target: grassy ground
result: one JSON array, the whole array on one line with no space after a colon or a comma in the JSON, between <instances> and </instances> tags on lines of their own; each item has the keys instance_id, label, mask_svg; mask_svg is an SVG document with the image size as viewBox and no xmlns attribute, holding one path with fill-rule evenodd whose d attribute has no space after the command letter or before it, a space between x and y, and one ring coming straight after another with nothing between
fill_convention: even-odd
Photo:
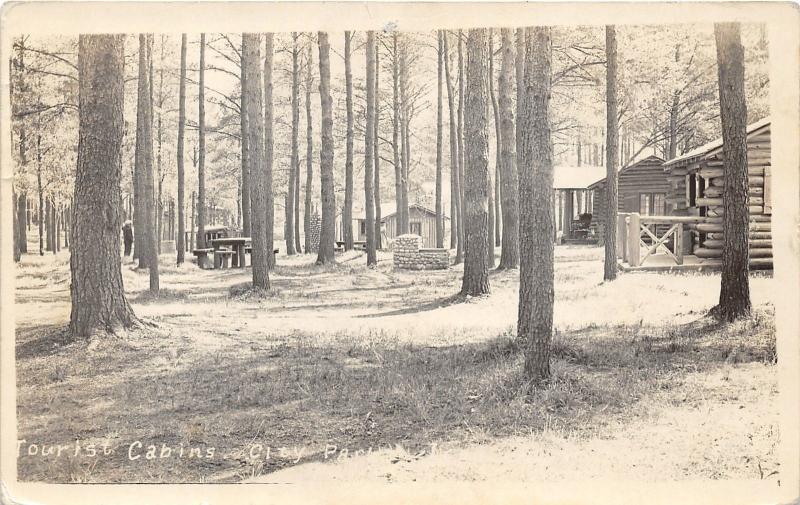
<instances>
[{"instance_id":1,"label":"grassy ground","mask_svg":"<svg viewBox=\"0 0 800 505\"><path fill-rule=\"evenodd\" d=\"M458 479L555 479L599 476L648 479L777 478L777 389L771 278L755 277L751 284L756 311L753 319L722 327L703 316L716 300L720 278L716 275L628 274L603 285L600 248L558 247L556 255L556 301L553 379L546 385L534 388L521 377L522 356L513 338L518 272L492 272L492 295L464 301L453 296L459 289L461 269L427 273L392 272L390 254L380 254L379 269L367 270L362 253L340 254L336 267L316 267L311 256L280 257L270 296L255 298L246 291L250 271L203 271L190 264L175 268L170 257L162 257L161 297L147 295L147 274L123 264L126 290L136 313L156 325L107 338L67 343L62 330L69 314L68 256L25 256L17 271L17 364L20 479L60 482L204 482L368 479L383 481ZM61 454L41 454L63 444Z\"/></svg>"}]
</instances>

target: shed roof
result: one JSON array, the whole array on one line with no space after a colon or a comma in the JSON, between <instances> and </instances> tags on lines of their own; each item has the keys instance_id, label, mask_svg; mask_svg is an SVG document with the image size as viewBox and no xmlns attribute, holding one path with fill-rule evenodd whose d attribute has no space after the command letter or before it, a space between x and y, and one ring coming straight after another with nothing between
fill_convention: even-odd
<instances>
[{"instance_id":1,"label":"shed roof","mask_svg":"<svg viewBox=\"0 0 800 505\"><path fill-rule=\"evenodd\" d=\"M640 160L635 163L622 167L618 172L618 177L623 174L639 167L644 164L654 163L658 163L660 165L664 163L663 159L655 155L651 155L647 157ZM607 175L604 174L601 178L589 185L588 189L593 189L601 185L606 182Z\"/></svg>"},{"instance_id":2,"label":"shed roof","mask_svg":"<svg viewBox=\"0 0 800 505\"><path fill-rule=\"evenodd\" d=\"M554 166L554 172L553 189L587 189L589 185L600 177L605 173L605 168L601 166Z\"/></svg>"},{"instance_id":3,"label":"shed roof","mask_svg":"<svg viewBox=\"0 0 800 505\"><path fill-rule=\"evenodd\" d=\"M666 162L663 167L666 169L676 165L683 165L700 158L712 156L719 153L723 145L723 138L718 138L684 154ZM746 131L749 138L762 132L770 127L772 117L768 116L748 126Z\"/></svg>"}]
</instances>

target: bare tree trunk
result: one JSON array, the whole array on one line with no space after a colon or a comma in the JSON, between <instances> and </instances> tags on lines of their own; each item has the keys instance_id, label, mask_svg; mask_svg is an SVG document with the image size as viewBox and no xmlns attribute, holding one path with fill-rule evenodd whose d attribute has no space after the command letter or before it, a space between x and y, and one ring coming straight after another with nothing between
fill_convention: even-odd
<instances>
[{"instance_id":1,"label":"bare tree trunk","mask_svg":"<svg viewBox=\"0 0 800 505\"><path fill-rule=\"evenodd\" d=\"M180 73L179 92L179 114L177 148L178 210L178 232L176 248L177 250L177 265L182 264L185 260L185 179L184 156L184 145L186 114L186 68L187 46L187 35L182 33L181 40Z\"/></svg>"},{"instance_id":2,"label":"bare tree trunk","mask_svg":"<svg viewBox=\"0 0 800 505\"><path fill-rule=\"evenodd\" d=\"M395 221L396 225L396 235L403 234L402 212L403 178L403 162L401 158L401 120L400 116L401 112L400 101L400 66L398 44L398 35L396 31L392 33L392 67L393 89L393 134L392 138L393 152L393 159L395 174L395 193L396 215Z\"/></svg>"},{"instance_id":3,"label":"bare tree trunk","mask_svg":"<svg viewBox=\"0 0 800 505\"><path fill-rule=\"evenodd\" d=\"M27 246L27 208L28 204L27 195L25 192L21 192L17 197L17 229L19 245L21 253L28 253Z\"/></svg>"},{"instance_id":4,"label":"bare tree trunk","mask_svg":"<svg viewBox=\"0 0 800 505\"><path fill-rule=\"evenodd\" d=\"M251 236L252 232L252 208L251 197L252 193L249 157L250 149L248 145L248 131L247 115L245 111L246 71L242 62L240 60L240 136L241 158L241 211L243 232L244 236Z\"/></svg>"},{"instance_id":5,"label":"bare tree trunk","mask_svg":"<svg viewBox=\"0 0 800 505\"><path fill-rule=\"evenodd\" d=\"M37 135L37 180L38 202L38 210L37 214L39 246L39 252L40 256L44 256L44 218L43 214L45 210L42 177L41 137L42 135Z\"/></svg>"},{"instance_id":6,"label":"bare tree trunk","mask_svg":"<svg viewBox=\"0 0 800 505\"><path fill-rule=\"evenodd\" d=\"M365 137L365 163L364 180L366 223L365 222L367 261L367 266L373 266L377 264L375 239L374 188L374 181L373 164L374 150L375 92L375 60L374 56L375 42L374 32L370 30L367 34L366 49L366 114Z\"/></svg>"},{"instance_id":7,"label":"bare tree trunk","mask_svg":"<svg viewBox=\"0 0 800 505\"><path fill-rule=\"evenodd\" d=\"M163 134L162 113L164 105L163 78L164 54L164 35L161 35L159 77L158 112L156 133L157 143L156 162L157 172L157 192L156 209L157 238L156 242L158 255L162 252L162 240L164 240L163 227L163 216L164 212L163 193L162 147L163 145ZM152 58L151 60L151 69L152 67Z\"/></svg>"},{"instance_id":8,"label":"bare tree trunk","mask_svg":"<svg viewBox=\"0 0 800 505\"><path fill-rule=\"evenodd\" d=\"M492 183L493 195L490 195L493 206L490 219L493 230L493 241L491 249L490 267L494 267L494 246L501 246L501 191L500 176L501 154L502 149L501 144L501 124L499 113L498 101L494 86L494 35L490 29L489 38L490 64L489 67L489 93L491 97L495 130L496 150L494 177Z\"/></svg>"},{"instance_id":9,"label":"bare tree trunk","mask_svg":"<svg viewBox=\"0 0 800 505\"><path fill-rule=\"evenodd\" d=\"M333 174L333 167L334 147L333 143L332 98L330 94L330 62L329 58L330 48L328 40L328 33L318 31L319 47L320 90L322 119L321 134L321 149L320 160L322 213L321 220L320 241L317 260L317 264L333 263L335 259L334 253L335 231L335 200Z\"/></svg>"},{"instance_id":10,"label":"bare tree trunk","mask_svg":"<svg viewBox=\"0 0 800 505\"><path fill-rule=\"evenodd\" d=\"M154 185L153 148L153 106L152 99L153 95L152 82L152 35L139 35L140 54L140 78L147 82L146 87L140 87L138 101L141 112L142 125L141 132L142 137L144 176L144 190L145 226L143 231L147 234L147 260L149 272L149 289L151 293L158 294L160 287L159 275L157 226L155 212ZM147 78L146 69L150 69L150 79ZM137 131L139 131L138 118L137 119Z\"/></svg>"},{"instance_id":11,"label":"bare tree trunk","mask_svg":"<svg viewBox=\"0 0 800 505\"><path fill-rule=\"evenodd\" d=\"M457 116L458 168L459 210L459 220L461 224L459 227L459 240L456 254L455 263L460 263L464 258L469 244L466 238L466 230L467 222L465 206L466 206L465 189L466 184L465 175L464 122L464 112L465 94L463 48L464 44L462 31L459 29L457 50L458 58L458 81L459 87L458 98L459 96Z\"/></svg>"},{"instance_id":12,"label":"bare tree trunk","mask_svg":"<svg viewBox=\"0 0 800 505\"><path fill-rule=\"evenodd\" d=\"M295 214L296 200L296 186L299 173L299 62L299 52L298 39L300 35L296 32L292 32L293 43L292 48L292 88L291 92L292 120L291 145L291 165L289 174L285 212L286 220L286 246L287 256L296 254L294 233L297 216Z\"/></svg>"},{"instance_id":13,"label":"bare tree trunk","mask_svg":"<svg viewBox=\"0 0 800 505\"><path fill-rule=\"evenodd\" d=\"M376 35L375 54L375 92L374 96L375 104L374 137L374 196L375 218L375 243L376 249L382 249L381 224L381 204L380 167L380 140L379 133L380 111L380 97L379 82L380 68L379 63L380 45Z\"/></svg>"},{"instance_id":14,"label":"bare tree trunk","mask_svg":"<svg viewBox=\"0 0 800 505\"><path fill-rule=\"evenodd\" d=\"M21 258L21 252L19 228L19 214L17 210L19 207L19 201L15 188L12 192L12 196L13 232L13 262L19 262Z\"/></svg>"},{"instance_id":15,"label":"bare tree trunk","mask_svg":"<svg viewBox=\"0 0 800 505\"><path fill-rule=\"evenodd\" d=\"M502 246L498 269L517 268L519 264L519 212L517 158L515 150L516 146L516 136L511 96L512 92L514 57L512 46L510 29L503 28L501 32L502 48L501 72L499 78L499 111L501 127L500 160L500 180L496 183L502 186Z\"/></svg>"},{"instance_id":16,"label":"bare tree trunk","mask_svg":"<svg viewBox=\"0 0 800 505\"><path fill-rule=\"evenodd\" d=\"M409 127L410 106L408 96L408 64L407 45L403 45L400 49L400 98L401 108L400 119L401 151L401 167L402 171L401 182L401 200L398 205L399 215L401 217L400 232L404 234L410 233L409 204L408 198L409 182L409 177L411 158Z\"/></svg>"},{"instance_id":17,"label":"bare tree trunk","mask_svg":"<svg viewBox=\"0 0 800 505\"><path fill-rule=\"evenodd\" d=\"M547 27L526 28L525 79L524 116L522 120L522 144L523 154L519 172L520 184L520 247L521 251L518 337L526 346L524 372L529 379L540 381L550 376L549 359L553 325L554 283L554 253L551 197L553 189L552 148L550 121L551 68L552 51L551 29Z\"/></svg>"},{"instance_id":18,"label":"bare tree trunk","mask_svg":"<svg viewBox=\"0 0 800 505\"><path fill-rule=\"evenodd\" d=\"M524 30L518 27L515 32L515 42L516 46L515 63L516 112L516 134L515 138L516 156L516 164L519 172L523 167L522 160L523 155L522 148L522 139L523 131L521 126L523 121L524 114L525 84L524 80L525 64L525 43Z\"/></svg>"},{"instance_id":19,"label":"bare tree trunk","mask_svg":"<svg viewBox=\"0 0 800 505\"><path fill-rule=\"evenodd\" d=\"M264 163L264 193L266 212L266 236L268 269L273 269L276 263L276 258L274 252L274 207L273 184L274 142L274 135L273 130L274 124L273 89L273 33L264 34L265 42L265 54L263 72L264 102L263 129Z\"/></svg>"},{"instance_id":20,"label":"bare tree trunk","mask_svg":"<svg viewBox=\"0 0 800 505\"><path fill-rule=\"evenodd\" d=\"M348 251L353 249L354 245L352 222L353 194L353 144L354 140L353 125L354 121L353 110L353 89L351 63L351 50L352 32L346 30L345 35L344 57L345 67L346 95L346 120L347 124L346 139L345 182L345 187L344 204L342 212L342 228L344 243L344 249Z\"/></svg>"},{"instance_id":21,"label":"bare tree trunk","mask_svg":"<svg viewBox=\"0 0 800 505\"><path fill-rule=\"evenodd\" d=\"M198 249L206 248L205 237L206 206L205 195L205 100L205 33L201 33L200 38L199 86L198 95L199 108L198 121L198 141L199 145L197 174L198 172L198 190L196 206L197 218L197 237L195 243Z\"/></svg>"},{"instance_id":22,"label":"bare tree trunk","mask_svg":"<svg viewBox=\"0 0 800 505\"><path fill-rule=\"evenodd\" d=\"M444 31L443 36L445 77L448 93L449 123L450 161L451 203L451 237L450 248L455 247L457 251L455 263L458 263L462 261L463 248L460 230L462 223L460 213L460 198L458 165L459 161L456 118L455 94L450 72L449 59L448 34Z\"/></svg>"},{"instance_id":23,"label":"bare tree trunk","mask_svg":"<svg viewBox=\"0 0 800 505\"><path fill-rule=\"evenodd\" d=\"M489 180L488 157L489 152L487 128L488 123L487 76L486 66L488 59L487 31L483 29L471 29L468 33L467 47L468 59L466 94L464 96L464 123L467 129L463 144L467 147L465 173L465 235L468 245L465 256L461 294L475 296L489 293L489 280L487 258L489 241L488 236L488 212Z\"/></svg>"},{"instance_id":24,"label":"bare tree trunk","mask_svg":"<svg viewBox=\"0 0 800 505\"><path fill-rule=\"evenodd\" d=\"M304 209L304 250L306 254L310 253L312 248L311 241L311 211L313 180L313 134L311 100L311 89L313 82L312 72L313 66L312 64L313 60L312 41L309 40L306 65L305 97L307 133L306 142L306 175Z\"/></svg>"},{"instance_id":25,"label":"bare tree trunk","mask_svg":"<svg viewBox=\"0 0 800 505\"><path fill-rule=\"evenodd\" d=\"M247 117L248 166L251 176L251 227L252 249L251 253L253 288L257 290L270 290L269 271L269 257L272 252L268 239L267 204L268 176L263 157L265 153L264 146L263 116L261 62L259 34L245 33L242 37L242 63L245 68L244 110L242 111Z\"/></svg>"},{"instance_id":26,"label":"bare tree trunk","mask_svg":"<svg viewBox=\"0 0 800 505\"><path fill-rule=\"evenodd\" d=\"M440 29L437 33L438 44L437 61L437 117L436 172L435 202L436 222L436 248L442 248L444 241L444 220L442 202L443 136L443 36Z\"/></svg>"},{"instance_id":27,"label":"bare tree trunk","mask_svg":"<svg viewBox=\"0 0 800 505\"><path fill-rule=\"evenodd\" d=\"M131 327L137 320L125 297L121 269L120 244L120 209L121 151L124 123L124 35L80 35L79 40L79 129L78 158L74 195L75 232L70 256L71 286L71 309L69 331L72 337L87 337L96 331L113 331L119 327Z\"/></svg>"},{"instance_id":28,"label":"bare tree trunk","mask_svg":"<svg viewBox=\"0 0 800 505\"><path fill-rule=\"evenodd\" d=\"M617 72L617 47L615 27L607 24L605 32L606 36L606 59L607 63L606 82L606 130L607 134L605 199L606 207L606 214L604 238L605 257L604 266L604 280L614 280L617 276L616 243L616 228L618 208L617 166L618 152Z\"/></svg>"},{"instance_id":29,"label":"bare tree trunk","mask_svg":"<svg viewBox=\"0 0 800 505\"><path fill-rule=\"evenodd\" d=\"M715 34L717 54L720 107L725 165L725 173L723 191L724 208L723 227L723 259L719 304L710 311L718 319L729 322L751 314L751 305L748 274L749 264L749 229L747 139L746 125L747 114L744 79L744 51L741 40L739 23L716 23Z\"/></svg>"}]
</instances>

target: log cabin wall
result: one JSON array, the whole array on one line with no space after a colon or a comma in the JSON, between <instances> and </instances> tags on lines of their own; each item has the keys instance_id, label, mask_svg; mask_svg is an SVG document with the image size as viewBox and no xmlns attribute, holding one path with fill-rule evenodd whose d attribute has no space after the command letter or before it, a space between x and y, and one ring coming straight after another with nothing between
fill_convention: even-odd
<instances>
[{"instance_id":1,"label":"log cabin wall","mask_svg":"<svg viewBox=\"0 0 800 505\"><path fill-rule=\"evenodd\" d=\"M655 156L650 156L634 164L624 168L618 173L618 212L640 212L640 204L642 195L648 195L647 199L649 203L648 214L652 208L652 215L664 215L669 214L670 208L667 203L672 191L663 168L664 160ZM605 180L601 180L589 187L594 191L593 197L592 218L591 228L597 234L604 228L606 219L605 202ZM654 198L660 202L656 205L653 200L655 195L662 195ZM663 195L664 202L660 201Z\"/></svg>"},{"instance_id":2,"label":"log cabin wall","mask_svg":"<svg viewBox=\"0 0 800 505\"><path fill-rule=\"evenodd\" d=\"M721 260L723 244L723 222L724 155L719 141L705 152L668 166L667 170L671 188L670 202L673 206L672 215L696 215L705 217L704 222L691 226L691 249L691 253L701 258ZM771 219L772 210L771 199L771 145L770 122L762 122L748 128L747 152L749 179L749 204L750 222L749 245L751 266L772 266Z\"/></svg>"}]
</instances>

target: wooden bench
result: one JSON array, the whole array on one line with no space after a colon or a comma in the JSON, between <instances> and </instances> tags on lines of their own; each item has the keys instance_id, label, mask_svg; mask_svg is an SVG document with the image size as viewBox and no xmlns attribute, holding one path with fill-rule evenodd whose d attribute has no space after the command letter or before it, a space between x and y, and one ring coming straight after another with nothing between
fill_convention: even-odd
<instances>
[{"instance_id":1,"label":"wooden bench","mask_svg":"<svg viewBox=\"0 0 800 505\"><path fill-rule=\"evenodd\" d=\"M230 268L230 261L234 254L235 254L233 250L221 248L214 251L214 267L218 269L221 268Z\"/></svg>"},{"instance_id":2,"label":"wooden bench","mask_svg":"<svg viewBox=\"0 0 800 505\"><path fill-rule=\"evenodd\" d=\"M197 258L196 261L197 265L202 269L207 268L207 264L208 254L213 253L213 248L204 248L202 249L196 249L192 250L192 254Z\"/></svg>"}]
</instances>

